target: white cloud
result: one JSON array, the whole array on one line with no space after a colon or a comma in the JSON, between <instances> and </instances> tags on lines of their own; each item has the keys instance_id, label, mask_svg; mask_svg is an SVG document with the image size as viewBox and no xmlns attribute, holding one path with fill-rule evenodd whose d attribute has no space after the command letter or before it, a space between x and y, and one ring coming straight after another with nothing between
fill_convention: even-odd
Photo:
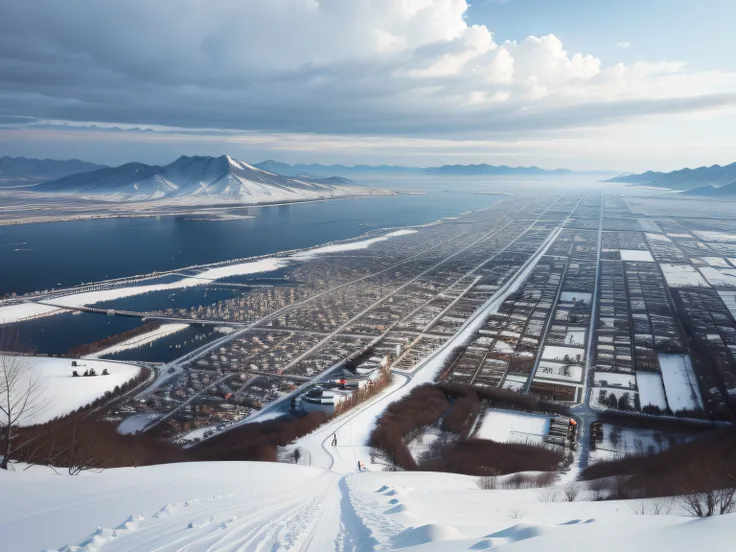
<instances>
[{"instance_id":1,"label":"white cloud","mask_svg":"<svg viewBox=\"0 0 736 552\"><path fill-rule=\"evenodd\" d=\"M678 113L736 105L736 75L726 72L693 70L678 62L605 64L591 52L569 52L554 34L498 43L486 26L466 24L466 0L224 0L214 3L201 0L130 0L123 2L37 0L33 2L5 2L0 20L0 116L23 116L69 120L201 128L219 128L276 133L379 136L424 134L436 137L471 136L495 139L501 133L589 127L660 113Z\"/></svg>"},{"instance_id":2,"label":"white cloud","mask_svg":"<svg viewBox=\"0 0 736 552\"><path fill-rule=\"evenodd\" d=\"M617 47L622 48L628 48L631 46L631 42L625 41L623 42L619 42L617 43Z\"/></svg>"}]
</instances>

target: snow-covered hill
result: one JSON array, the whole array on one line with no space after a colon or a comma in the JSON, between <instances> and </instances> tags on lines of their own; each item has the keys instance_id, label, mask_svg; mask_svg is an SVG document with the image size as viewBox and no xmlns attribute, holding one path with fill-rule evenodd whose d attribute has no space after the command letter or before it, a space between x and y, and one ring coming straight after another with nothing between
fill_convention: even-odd
<instances>
[{"instance_id":1,"label":"snow-covered hill","mask_svg":"<svg viewBox=\"0 0 736 552\"><path fill-rule=\"evenodd\" d=\"M294 201L366 194L371 194L374 190L354 185L351 181L339 178L290 178L266 171L224 155L219 157L201 156L182 156L171 164L162 167L135 163L129 163L115 168L105 168L87 173L73 175L41 184L34 190L43 193L57 193L96 197L108 200L147 200L174 199L182 203L226 203L230 202L251 204Z\"/></svg>"},{"instance_id":2,"label":"snow-covered hill","mask_svg":"<svg viewBox=\"0 0 736 552\"><path fill-rule=\"evenodd\" d=\"M673 509L670 515L638 515L642 502L546 502L540 490L481 490L473 477L434 473L371 472L342 475L313 468L284 464L232 462L169 465L108 470L101 473L86 472L78 476L58 475L48 468L33 467L27 471L0 472L0 492L13 499L0 501L1 550L16 552L56 550L88 552L259 551L295 550L321 552L339 551L408 550L414 552L490 550L565 552L584 549L597 552L640 551L656 549L678 552L697 550L727 550L736 536L736 515L699 520L678 516Z\"/></svg>"},{"instance_id":3,"label":"snow-covered hill","mask_svg":"<svg viewBox=\"0 0 736 552\"><path fill-rule=\"evenodd\" d=\"M20 401L25 401L27 395L24 391L35 381L36 390L30 399L30 403L18 420L18 425L29 425L45 423L57 417L64 416L77 409L89 404L139 375L141 367L131 364L122 362L29 356L18 356L0 353L0 365L13 365L18 384L13 387L9 397L0 396L0 407L5 407L9 400L17 412L20 408ZM88 378L81 375L88 369L94 369L97 375ZM77 370L80 377L73 377L72 370ZM102 375L104 370L108 370L108 375ZM72 362L77 362L78 366L72 366Z\"/></svg>"}]
</instances>

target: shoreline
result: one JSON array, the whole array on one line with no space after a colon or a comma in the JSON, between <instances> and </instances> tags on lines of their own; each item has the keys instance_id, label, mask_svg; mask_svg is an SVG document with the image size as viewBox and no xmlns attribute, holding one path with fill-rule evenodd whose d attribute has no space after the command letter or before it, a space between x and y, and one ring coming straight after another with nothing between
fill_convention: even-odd
<instances>
[{"instance_id":1,"label":"shoreline","mask_svg":"<svg viewBox=\"0 0 736 552\"><path fill-rule=\"evenodd\" d=\"M365 199L399 195L403 193L392 190L375 190L381 193L369 193L287 201L281 201L257 203L222 203L181 205L173 204L161 204L158 210L135 212L122 212L118 213L105 211L119 206L124 207L131 204L123 203L109 203L91 207L89 213L53 215L12 219L0 218L0 227L17 225L80 221L85 220L99 220L117 218L142 218L180 216L188 216L197 217L197 220L206 220L215 222L256 218L256 215L235 215L231 217L223 216L214 213L210 215L207 211L221 211L239 209L248 209L264 207L273 207L338 200L357 199ZM63 205L49 204L47 208L59 208ZM166 211L167 208L175 208L177 211ZM46 199L54 196L41 196Z\"/></svg>"},{"instance_id":2,"label":"shoreline","mask_svg":"<svg viewBox=\"0 0 736 552\"><path fill-rule=\"evenodd\" d=\"M164 289L205 285L236 274L220 275L210 274L208 278L202 276L207 272L226 272L239 269L265 261L281 263L285 266L292 262L307 261L322 253L330 253L354 249L363 249L378 241L383 241L392 237L415 233L420 229L436 225L456 222L458 218L477 212L485 211L505 201L509 196L502 196L498 200L484 207L464 212L455 217L445 217L425 224L388 227L370 230L352 238L331 241L309 247L275 252L261 255L177 268L170 271L155 272L105 280L59 289L44 293L36 291L10 299L0 300L0 316L5 307L10 309L24 305L31 311L34 307L43 311L8 320L0 317L0 326L10 325L20 322L56 315L66 311L63 298L94 293L90 288L103 286L109 292L119 289L130 288L150 288L159 287ZM173 283L146 285L147 281L154 280L169 274L178 274L182 276L182 280ZM50 293L54 295L61 294L59 304L44 302L44 297ZM182 281L202 280L182 287ZM138 295L146 292L139 289L129 295ZM84 303L85 307L96 302ZM254 273L247 269L244 274ZM256 269L256 273L265 271Z\"/></svg>"}]
</instances>

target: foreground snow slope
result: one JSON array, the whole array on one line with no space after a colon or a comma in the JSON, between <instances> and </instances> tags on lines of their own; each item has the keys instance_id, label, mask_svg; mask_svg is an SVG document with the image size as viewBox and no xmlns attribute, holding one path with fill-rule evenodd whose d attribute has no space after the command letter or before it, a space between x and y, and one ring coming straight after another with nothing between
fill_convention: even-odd
<instances>
[{"instance_id":1,"label":"foreground snow slope","mask_svg":"<svg viewBox=\"0 0 736 552\"><path fill-rule=\"evenodd\" d=\"M284 464L234 463L185 464L112 470L76 476L56 475L48 468L35 467L23 472L0 473L0 493L14 499L0 501L0 530L3 551L26 552L57 549L112 552L304 550L323 552L334 550L359 552L406 549L417 552L464 550L489 550L503 545L509 550L559 552L587 549L604 552L649 550L656 544L659 549L674 552L702 549L726 549L736 536L735 515L701 521L683 517L635 515L629 504L621 502L548 503L539 500L540 491L480 491L473 478L449 474L425 473L372 473L341 475L318 469Z\"/></svg>"}]
</instances>

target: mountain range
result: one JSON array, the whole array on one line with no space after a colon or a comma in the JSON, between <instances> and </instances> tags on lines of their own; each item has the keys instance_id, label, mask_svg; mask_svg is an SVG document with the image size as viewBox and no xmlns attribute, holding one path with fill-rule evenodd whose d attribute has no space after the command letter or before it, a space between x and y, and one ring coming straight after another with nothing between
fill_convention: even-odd
<instances>
[{"instance_id":1,"label":"mountain range","mask_svg":"<svg viewBox=\"0 0 736 552\"><path fill-rule=\"evenodd\" d=\"M387 165L380 165L376 166L366 165L347 166L342 165L298 164L292 165L271 160L254 165L259 168L288 176L313 175L311 176L330 175L361 176L401 174L436 175L455 175L460 176L479 175L515 175L538 176L562 176L576 174L588 174L607 175L612 173L607 171L599 171L583 173L579 173L566 169L547 170L535 166L527 167L512 167L504 165L497 166L485 164L463 165L446 165L426 168L418 167Z\"/></svg>"},{"instance_id":2,"label":"mountain range","mask_svg":"<svg viewBox=\"0 0 736 552\"><path fill-rule=\"evenodd\" d=\"M158 166L133 162L117 167L106 167L45 182L34 187L32 191L50 194L74 194L78 196L103 198L107 200L136 201L167 199L199 203L232 202L252 204L295 201L374 193L377 191L355 185L347 179L335 177L327 178L292 178L273 173L223 155L219 157L201 156L182 156L168 165Z\"/></svg>"},{"instance_id":3,"label":"mountain range","mask_svg":"<svg viewBox=\"0 0 736 552\"><path fill-rule=\"evenodd\" d=\"M630 174L618 176L605 182L611 182L658 187L674 190L683 191L689 195L716 197L736 197L736 163L725 166L716 165L709 167L701 167L694 169L687 168L667 173L650 171L640 174Z\"/></svg>"},{"instance_id":4,"label":"mountain range","mask_svg":"<svg viewBox=\"0 0 736 552\"><path fill-rule=\"evenodd\" d=\"M14 186L27 185L63 177L74 174L87 172L103 168L103 166L75 159L69 160L31 159L23 157L14 158L6 156L0 158L0 186Z\"/></svg>"}]
</instances>

